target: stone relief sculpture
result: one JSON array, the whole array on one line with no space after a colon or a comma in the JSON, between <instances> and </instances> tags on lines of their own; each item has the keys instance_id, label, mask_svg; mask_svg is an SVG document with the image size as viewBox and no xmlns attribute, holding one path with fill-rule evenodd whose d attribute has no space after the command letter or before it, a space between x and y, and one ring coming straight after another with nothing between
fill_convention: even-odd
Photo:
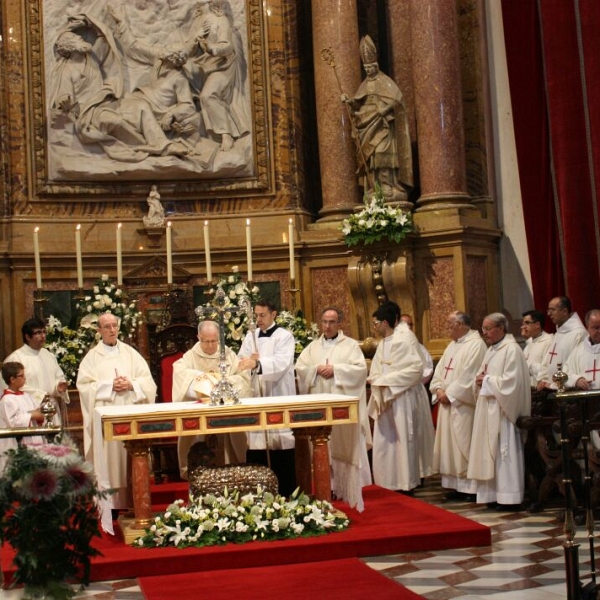
<instances>
[{"instance_id":1,"label":"stone relief sculpture","mask_svg":"<svg viewBox=\"0 0 600 600\"><path fill-rule=\"evenodd\" d=\"M233 0L234 10L228 0L199 0L195 2L164 2L160 0L126 4L118 0L44 0L45 17L56 34L47 71L52 74L47 82L49 171L52 180L74 180L95 175L100 179L110 179L125 173L132 179L167 176L196 178L241 177L251 175L253 170L249 89L243 32L244 0ZM156 30L156 19L159 15L161 30Z\"/></svg>"},{"instance_id":2,"label":"stone relief sculpture","mask_svg":"<svg viewBox=\"0 0 600 600\"><path fill-rule=\"evenodd\" d=\"M359 49L366 76L353 97L342 94L342 101L348 103L354 122L359 168L359 179L364 188L365 194L372 194L375 182L380 185L387 201L403 201L407 199L407 191L413 186L412 159L409 130L401 91L394 81L379 70L376 48L371 38L367 35L361 39Z\"/></svg>"},{"instance_id":3,"label":"stone relief sculpture","mask_svg":"<svg viewBox=\"0 0 600 600\"><path fill-rule=\"evenodd\" d=\"M143 222L146 227L151 227L151 228L164 226L165 216L164 209L160 201L160 195L156 185L152 185L150 192L147 198L147 203L149 208L147 216L143 216Z\"/></svg>"}]
</instances>

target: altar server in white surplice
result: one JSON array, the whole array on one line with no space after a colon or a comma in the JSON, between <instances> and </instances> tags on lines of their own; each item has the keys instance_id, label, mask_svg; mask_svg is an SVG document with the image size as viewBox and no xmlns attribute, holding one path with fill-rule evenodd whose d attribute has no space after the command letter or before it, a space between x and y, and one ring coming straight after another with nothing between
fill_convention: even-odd
<instances>
[{"instance_id":1,"label":"altar server in white surplice","mask_svg":"<svg viewBox=\"0 0 600 600\"><path fill-rule=\"evenodd\" d=\"M523 319L521 325L521 334L526 340L526 344L523 350L529 368L530 376L530 383L532 388L537 388L537 384L540 379L540 375L543 363L553 343L553 336L544 330L545 320L545 315L540 311L534 310L530 310L522 313Z\"/></svg>"},{"instance_id":2,"label":"altar server in white surplice","mask_svg":"<svg viewBox=\"0 0 600 600\"><path fill-rule=\"evenodd\" d=\"M173 364L172 400L176 402L199 399L208 402L210 398L210 393L220 379L220 370L219 325L213 321L202 321L198 327L198 342ZM217 463L234 464L244 462L247 447L246 436L243 432L219 434L217 445ZM238 392L240 399L251 396L249 371L238 371L238 357L231 349L225 347L225 361L227 365L226 375L229 382ZM178 455L181 477L187 480L187 456L190 448L196 441L204 441L205 435L196 436L180 436L178 440Z\"/></svg>"},{"instance_id":3,"label":"altar server in white surplice","mask_svg":"<svg viewBox=\"0 0 600 600\"><path fill-rule=\"evenodd\" d=\"M147 362L136 350L118 340L120 321L116 316L110 313L103 313L98 320L98 326L101 338L97 345L90 349L82 361L78 372L77 385L80 395L84 432L84 458L92 463L101 489L115 489L116 493L111 497L113 508L127 508L127 454L122 442L97 439L97 433L93 426L94 409L99 406L116 406L155 402L157 387L151 375Z\"/></svg>"},{"instance_id":4,"label":"altar server in white surplice","mask_svg":"<svg viewBox=\"0 0 600 600\"><path fill-rule=\"evenodd\" d=\"M557 370L559 364L564 365L573 350L586 337L587 332L577 313L572 311L570 299L562 295L549 301L547 313L556 327L553 342L550 346L541 368L537 386L538 390L545 389L557 389L552 379Z\"/></svg>"},{"instance_id":5,"label":"altar server in white surplice","mask_svg":"<svg viewBox=\"0 0 600 600\"><path fill-rule=\"evenodd\" d=\"M269 301L259 299L254 308L257 330L248 332L238 353L240 370L251 371L253 392L256 397L296 396L294 364L295 340L290 331L278 326L275 322L277 314L275 306ZM270 459L271 467L279 479L279 491L284 495L289 495L295 490L295 442L291 429L282 429L247 433L248 443L247 461L267 465ZM267 448L270 454L267 458Z\"/></svg>"},{"instance_id":6,"label":"altar server in white surplice","mask_svg":"<svg viewBox=\"0 0 600 600\"><path fill-rule=\"evenodd\" d=\"M399 323L400 311L398 305L392 302L386 302L373 313L373 326L380 339L371 367L368 380L371 384L371 395L368 407L369 416L374 419L373 444L373 483L385 488L409 493L420 484L419 443L424 427L432 427L431 416L425 425L419 409L420 396L427 394L422 383L424 362L418 348L418 340L405 323Z\"/></svg>"},{"instance_id":7,"label":"altar server in white surplice","mask_svg":"<svg viewBox=\"0 0 600 600\"><path fill-rule=\"evenodd\" d=\"M359 426L351 425L333 426L329 444L330 457L332 468L332 490L337 498L345 500L360 512L364 509L361 488L372 483L367 451L371 446L371 434L366 405L366 389L367 367L364 356L357 342L345 335L341 329L343 314L339 309L331 307L323 311L321 317L322 335L307 346L297 360L296 369L300 394L314 394L323 393L342 394L359 398Z\"/></svg>"},{"instance_id":8,"label":"altar server in white surplice","mask_svg":"<svg viewBox=\"0 0 600 600\"><path fill-rule=\"evenodd\" d=\"M482 328L483 338L489 346L475 380L479 393L476 406L467 477L477 480L477 502L493 504L499 508L508 510L520 508L524 495L524 452L523 433L517 426L518 417L531 415L531 390L529 384L529 373L523 352L513 336L508 333L508 321L502 313L492 313L484 318Z\"/></svg>"},{"instance_id":9,"label":"altar server in white surplice","mask_svg":"<svg viewBox=\"0 0 600 600\"><path fill-rule=\"evenodd\" d=\"M54 355L44 347L46 340L46 326L44 322L36 317L25 321L21 329L24 344L5 358L4 362L18 362L23 365L27 376L27 381L22 391L29 394L36 402L38 406L47 394L56 399L66 393L68 385L66 378ZM58 413L54 420L54 424L60 424L60 417ZM3 391L7 386L0 382L0 386Z\"/></svg>"},{"instance_id":10,"label":"altar server in white surplice","mask_svg":"<svg viewBox=\"0 0 600 600\"><path fill-rule=\"evenodd\" d=\"M433 397L439 404L439 409L434 450L434 469L440 472L442 487L452 490L445 497L449 500L457 499L475 501L476 483L466 478L477 395L473 383L486 351L486 346L477 330L472 330L470 316L462 312L456 311L448 316L448 328L452 341L444 352L436 367L430 386Z\"/></svg>"}]
</instances>

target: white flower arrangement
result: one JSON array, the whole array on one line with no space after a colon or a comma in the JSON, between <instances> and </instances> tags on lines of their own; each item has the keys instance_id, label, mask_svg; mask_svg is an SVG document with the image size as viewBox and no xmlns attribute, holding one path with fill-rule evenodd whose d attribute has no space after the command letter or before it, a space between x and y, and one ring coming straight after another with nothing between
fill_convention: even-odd
<instances>
[{"instance_id":1,"label":"white flower arrangement","mask_svg":"<svg viewBox=\"0 0 600 600\"><path fill-rule=\"evenodd\" d=\"M301 353L311 342L319 337L320 333L318 325L313 322L309 324L300 312L295 316L291 311L283 311L279 312L275 321L280 326L290 331L293 335L295 339L295 359L297 359Z\"/></svg>"},{"instance_id":2,"label":"white flower arrangement","mask_svg":"<svg viewBox=\"0 0 600 600\"><path fill-rule=\"evenodd\" d=\"M84 297L83 301L77 303L75 307L79 325L76 330L63 325L60 320L52 315L48 318L47 327L46 348L55 356L69 383L74 384L76 380L79 364L91 346L97 342L100 336L97 330L97 322L100 315L109 311L120 319L119 339L123 341L130 341L134 339L143 321L142 313L138 311L136 301L127 302L122 290L112 283L107 275L103 274L98 282L93 286L91 294Z\"/></svg>"},{"instance_id":3,"label":"white flower arrangement","mask_svg":"<svg viewBox=\"0 0 600 600\"><path fill-rule=\"evenodd\" d=\"M379 241L383 238L387 238L393 242L398 243L408 235L413 229L411 215L401 209L386 205L384 196L380 186L376 184L374 193L371 198L364 196L364 207L358 212L343 220L342 227L345 243L349 246L354 246L361 242L366 245Z\"/></svg>"},{"instance_id":4,"label":"white flower arrangement","mask_svg":"<svg viewBox=\"0 0 600 600\"><path fill-rule=\"evenodd\" d=\"M296 359L306 346L320 335L318 325L314 323L308 324L305 318L299 313L295 317L291 311L283 311L277 313L276 324L290 331L294 336L296 342L295 348ZM259 298L260 289L255 285L250 291L239 273L238 266L233 266L231 275L225 276L220 276L218 283L225 293L225 306L237 307L242 297L248 297L253 306ZM225 320L225 335L226 345L236 352L240 349L244 337L248 328L248 318L246 314L241 312L226 312L224 316ZM208 290L207 294L211 296L216 292L216 286ZM216 318L216 314L208 318Z\"/></svg>"},{"instance_id":5,"label":"white flower arrangement","mask_svg":"<svg viewBox=\"0 0 600 600\"><path fill-rule=\"evenodd\" d=\"M190 499L189 505L179 499L169 506L164 514L155 517L154 522L147 530L145 534L134 542L135 547L199 547L221 545L230 542L242 543L250 541L272 540L314 536L346 529L349 525L349 518L335 510L328 501L312 500L297 488L289 499L266 491L259 486L256 493L248 493L241 496L238 491L230 495L226 488L222 496L210 494Z\"/></svg>"}]
</instances>

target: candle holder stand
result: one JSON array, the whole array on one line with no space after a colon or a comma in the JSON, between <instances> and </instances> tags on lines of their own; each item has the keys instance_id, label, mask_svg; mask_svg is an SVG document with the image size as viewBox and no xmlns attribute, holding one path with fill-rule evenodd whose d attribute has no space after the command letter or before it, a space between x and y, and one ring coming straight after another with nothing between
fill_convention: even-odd
<instances>
[{"instance_id":1,"label":"candle holder stand","mask_svg":"<svg viewBox=\"0 0 600 600\"><path fill-rule=\"evenodd\" d=\"M287 290L290 294L291 306L292 311L295 317L297 310L301 310L297 301L296 295L302 290L296 287L296 282L295 278L290 278L290 288Z\"/></svg>"},{"instance_id":2,"label":"candle holder stand","mask_svg":"<svg viewBox=\"0 0 600 600\"><path fill-rule=\"evenodd\" d=\"M34 292L34 314L38 319L44 320L44 306L48 301L49 299L46 295L45 297L43 288L37 288Z\"/></svg>"}]
</instances>

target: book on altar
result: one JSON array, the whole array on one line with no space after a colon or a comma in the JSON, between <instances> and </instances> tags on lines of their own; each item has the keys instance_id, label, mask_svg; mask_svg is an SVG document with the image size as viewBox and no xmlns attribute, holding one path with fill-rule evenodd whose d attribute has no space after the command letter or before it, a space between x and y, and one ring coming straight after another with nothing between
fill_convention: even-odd
<instances>
[{"instance_id":1,"label":"book on altar","mask_svg":"<svg viewBox=\"0 0 600 600\"><path fill-rule=\"evenodd\" d=\"M193 387L193 389L198 399L203 402L210 400L210 394L221 378L221 374L214 372L208 372L196 377Z\"/></svg>"}]
</instances>

